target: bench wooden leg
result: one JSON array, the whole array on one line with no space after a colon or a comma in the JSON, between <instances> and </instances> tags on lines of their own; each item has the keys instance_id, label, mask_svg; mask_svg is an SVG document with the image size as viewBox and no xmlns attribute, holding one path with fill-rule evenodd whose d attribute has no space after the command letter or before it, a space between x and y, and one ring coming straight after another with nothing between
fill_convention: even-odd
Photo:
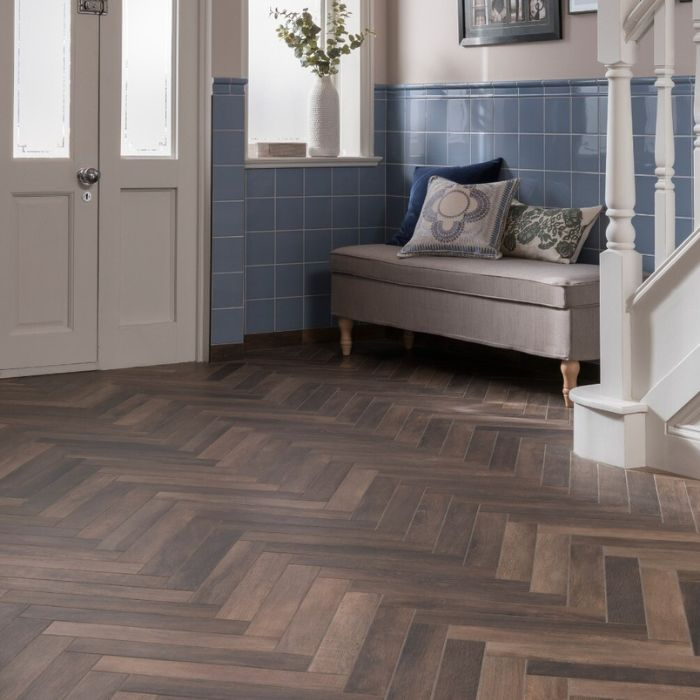
<instances>
[{"instance_id":1,"label":"bench wooden leg","mask_svg":"<svg viewBox=\"0 0 700 700\"><path fill-rule=\"evenodd\" d=\"M580 363L577 361L563 361L561 364L561 372L564 380L563 387L563 393L565 405L568 409L573 407L573 403L569 397L569 394L571 390L577 387L577 383L580 370Z\"/></svg>"},{"instance_id":2,"label":"bench wooden leg","mask_svg":"<svg viewBox=\"0 0 700 700\"><path fill-rule=\"evenodd\" d=\"M414 332L405 330L403 333L403 340L404 346L407 351L411 351L414 347L415 337Z\"/></svg>"},{"instance_id":3,"label":"bench wooden leg","mask_svg":"<svg viewBox=\"0 0 700 700\"><path fill-rule=\"evenodd\" d=\"M341 335L341 350L343 357L348 357L351 355L352 347L352 337L353 321L345 318L339 318L339 324Z\"/></svg>"}]
</instances>

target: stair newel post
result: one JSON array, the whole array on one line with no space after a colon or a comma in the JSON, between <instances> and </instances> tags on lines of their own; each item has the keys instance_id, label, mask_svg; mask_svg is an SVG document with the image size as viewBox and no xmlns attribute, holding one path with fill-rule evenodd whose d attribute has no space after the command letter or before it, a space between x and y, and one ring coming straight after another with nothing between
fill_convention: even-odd
<instances>
[{"instance_id":1,"label":"stair newel post","mask_svg":"<svg viewBox=\"0 0 700 700\"><path fill-rule=\"evenodd\" d=\"M694 35L693 40L695 45L696 55L696 68L695 75L696 85L694 95L694 132L695 136L694 149L694 229L700 228L700 178L700 144L700 91L697 87L698 76L700 76L700 0L693 0L692 8Z\"/></svg>"},{"instance_id":2,"label":"stair newel post","mask_svg":"<svg viewBox=\"0 0 700 700\"><path fill-rule=\"evenodd\" d=\"M636 61L637 42L627 40L623 23L637 0L621 0L617 2L603 2L599 8L599 59L606 65L608 85L608 106L606 196L607 214L610 221L606 232L608 249L601 255L601 389L606 396L629 401L632 397L632 363L631 326L627 303L642 281L641 257L635 250L635 230L632 222L636 200L635 189L631 80L633 76L632 68Z\"/></svg>"},{"instance_id":3,"label":"stair newel post","mask_svg":"<svg viewBox=\"0 0 700 700\"><path fill-rule=\"evenodd\" d=\"M675 62L674 0L665 0L655 14L654 33L654 45L656 82L658 106L657 113L655 153L656 158L655 225L655 263L657 268L671 255L675 248L675 231L676 199L674 182L675 149L673 120L673 101L672 97Z\"/></svg>"}]
</instances>

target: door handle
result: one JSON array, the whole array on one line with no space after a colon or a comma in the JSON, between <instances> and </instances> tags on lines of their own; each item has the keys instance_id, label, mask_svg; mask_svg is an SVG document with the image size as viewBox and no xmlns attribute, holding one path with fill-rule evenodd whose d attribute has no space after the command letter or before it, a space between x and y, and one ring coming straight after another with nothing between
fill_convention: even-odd
<instances>
[{"instance_id":1,"label":"door handle","mask_svg":"<svg viewBox=\"0 0 700 700\"><path fill-rule=\"evenodd\" d=\"M88 187L96 184L100 181L101 173L97 168L90 168L81 168L77 173L77 178L80 184Z\"/></svg>"}]
</instances>

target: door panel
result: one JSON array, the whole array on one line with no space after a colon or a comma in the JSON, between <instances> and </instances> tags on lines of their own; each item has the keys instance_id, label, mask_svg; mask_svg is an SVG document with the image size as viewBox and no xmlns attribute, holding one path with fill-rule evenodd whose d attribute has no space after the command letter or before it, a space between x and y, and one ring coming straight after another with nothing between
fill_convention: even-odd
<instances>
[{"instance_id":1,"label":"door panel","mask_svg":"<svg viewBox=\"0 0 700 700\"><path fill-rule=\"evenodd\" d=\"M100 367L109 368L181 362L196 360L197 238L197 156L198 110L197 101L199 10L197 2L171 0L143 3L138 0L111 0L109 15L102 18L101 95L101 163L102 167L100 227ZM167 14L172 9L173 42L168 44L168 34L141 31L140 22L153 27L153 19L133 14L155 12L164 27L170 25ZM144 36L149 41L150 62L142 47ZM153 108L153 93L157 93L160 110ZM140 129L134 128L134 115L138 115Z\"/></svg>"},{"instance_id":2,"label":"door panel","mask_svg":"<svg viewBox=\"0 0 700 700\"><path fill-rule=\"evenodd\" d=\"M45 367L94 364L97 360L97 298L98 214L97 197L86 203L81 198L85 190L77 183L76 172L81 167L96 165L98 146L98 62L78 58L99 55L99 18L76 14L70 1L70 14L55 11L66 7L63 1L50 4L52 29L36 7L44 7L44 3L9 0L0 4L0 135L0 210L0 376ZM41 36L48 31L59 32L60 41L41 43ZM15 7L23 12L17 26L21 43L15 48ZM68 69L63 72L53 64L57 61ZM42 111L42 89L48 107ZM38 77L46 67L43 81Z\"/></svg>"}]
</instances>

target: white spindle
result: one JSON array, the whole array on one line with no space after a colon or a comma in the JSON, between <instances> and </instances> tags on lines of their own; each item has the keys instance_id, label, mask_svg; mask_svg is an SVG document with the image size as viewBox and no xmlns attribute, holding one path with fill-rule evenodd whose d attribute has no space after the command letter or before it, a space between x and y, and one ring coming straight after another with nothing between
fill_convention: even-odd
<instances>
[{"instance_id":1,"label":"white spindle","mask_svg":"<svg viewBox=\"0 0 700 700\"><path fill-rule=\"evenodd\" d=\"M694 106L694 131L695 135L694 154L694 229L700 228L700 113L700 91L697 87L698 76L700 76L700 0L693 0L693 16L694 38L696 53L696 62L695 81L696 79Z\"/></svg>"},{"instance_id":2,"label":"white spindle","mask_svg":"<svg viewBox=\"0 0 700 700\"><path fill-rule=\"evenodd\" d=\"M657 179L655 197L655 255L657 268L671 255L675 248L675 222L676 210L675 187L673 182L675 159L675 150L673 120L673 102L672 95L675 60L674 41L674 0L666 0L656 12L654 26L654 45L657 101L656 145L655 143L656 168L655 172Z\"/></svg>"},{"instance_id":3,"label":"white spindle","mask_svg":"<svg viewBox=\"0 0 700 700\"><path fill-rule=\"evenodd\" d=\"M627 303L642 281L641 257L635 250L635 230L632 222L635 204L635 187L631 89L632 67L636 61L638 43L627 39L624 22L636 4L636 0L616 0L599 4L599 59L606 65L608 84L608 106L606 200L610 222L606 232L608 249L601 257L601 390L604 395L621 400L630 400L632 396L632 365L631 326Z\"/></svg>"}]
</instances>

